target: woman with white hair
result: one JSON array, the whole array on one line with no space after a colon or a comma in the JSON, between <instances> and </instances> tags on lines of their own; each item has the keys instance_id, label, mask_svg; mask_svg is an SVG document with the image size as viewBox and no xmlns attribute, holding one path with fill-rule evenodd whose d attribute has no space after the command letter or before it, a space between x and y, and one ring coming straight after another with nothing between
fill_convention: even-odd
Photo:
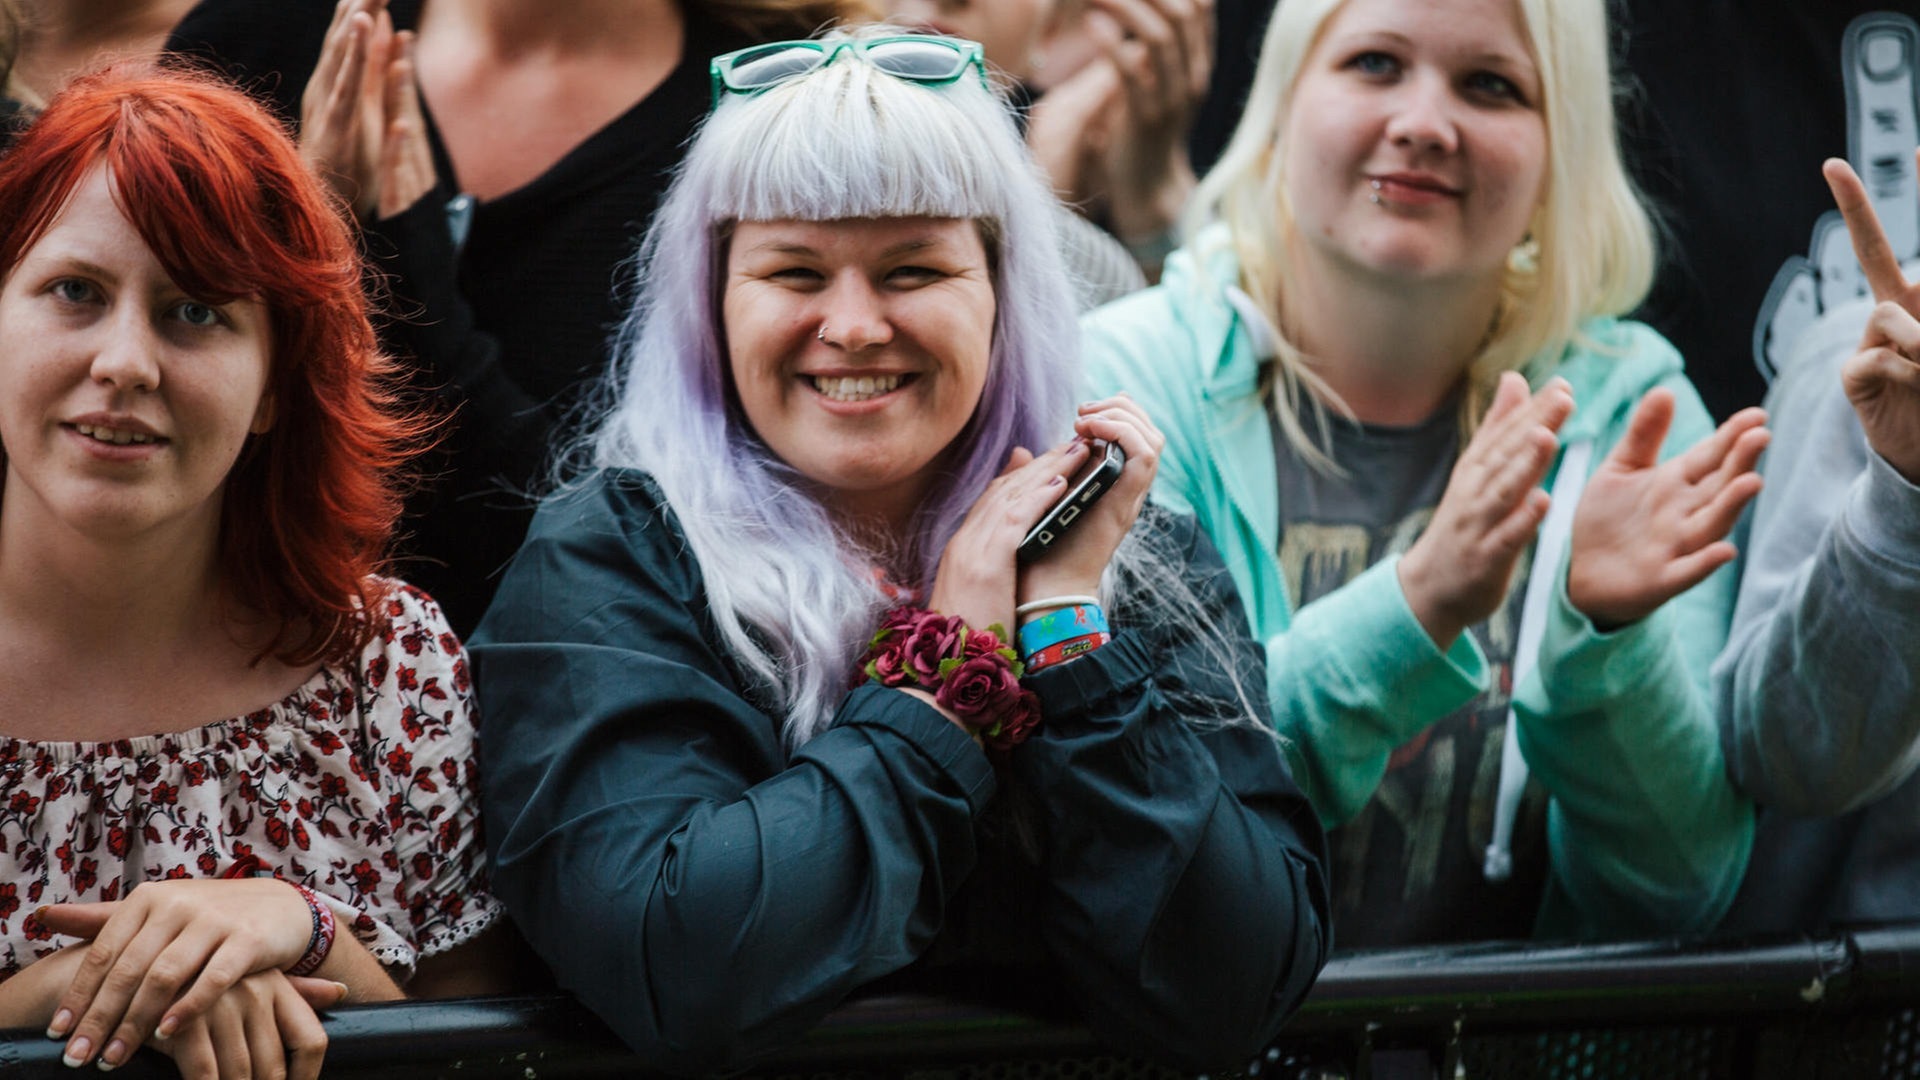
<instances>
[{"instance_id":1,"label":"woman with white hair","mask_svg":"<svg viewBox=\"0 0 1920 1080\"><path fill-rule=\"evenodd\" d=\"M1620 318L1644 296L1653 272L1652 228L1620 165L1611 102L1604 0L1286 0L1270 24L1246 115L1197 197L1198 229L1160 287L1089 316L1087 354L1097 385L1132 392L1167 430L1157 492L1196 514L1224 554L1267 653L1271 704L1301 781L1331 833L1336 918L1343 944L1385 945L1526 935L1625 936L1711 929L1734 894L1751 844L1752 808L1728 786L1707 700L1707 670L1725 635L1731 595L1726 534L1760 484L1751 469L1767 438L1757 409L1714 429L1671 346L1646 327Z\"/></svg>"},{"instance_id":2,"label":"woman with white hair","mask_svg":"<svg viewBox=\"0 0 1920 1080\"><path fill-rule=\"evenodd\" d=\"M1144 507L1162 437L1124 395L1075 407L1077 328L1052 229L1057 211L970 41L875 31L751 48L713 62L717 105L650 228L615 401L592 444L593 467L543 506L472 645L489 714L483 775L498 891L556 975L656 1067L702 1073L737 1065L798 1036L855 989L913 966L917 986L989 986L999 1003L1071 1001L1097 1034L1122 1048L1194 1065L1243 1061L1302 999L1329 946L1319 828L1269 729L1259 663L1227 576L1193 522ZM1125 451L1113 487L1036 559L1015 552L1101 443Z\"/></svg>"}]
</instances>

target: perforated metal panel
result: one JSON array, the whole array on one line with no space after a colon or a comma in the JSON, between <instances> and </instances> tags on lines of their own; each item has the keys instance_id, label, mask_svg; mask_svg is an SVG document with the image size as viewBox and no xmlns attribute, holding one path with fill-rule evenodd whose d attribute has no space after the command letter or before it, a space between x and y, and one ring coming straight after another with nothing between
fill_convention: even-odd
<instances>
[{"instance_id":1,"label":"perforated metal panel","mask_svg":"<svg viewBox=\"0 0 1920 1080\"><path fill-rule=\"evenodd\" d=\"M1920 1080L1920 1018L1913 1009L1907 1009L1888 1019L1882 1041L1884 1055L1879 1075L1884 1078L1916 1078Z\"/></svg>"},{"instance_id":2,"label":"perforated metal panel","mask_svg":"<svg viewBox=\"0 0 1920 1080\"><path fill-rule=\"evenodd\" d=\"M1515 1080L1713 1080L1734 1076L1734 1033L1729 1029L1693 1027L1553 1032L1542 1034L1470 1037L1462 1041L1459 1078Z\"/></svg>"}]
</instances>

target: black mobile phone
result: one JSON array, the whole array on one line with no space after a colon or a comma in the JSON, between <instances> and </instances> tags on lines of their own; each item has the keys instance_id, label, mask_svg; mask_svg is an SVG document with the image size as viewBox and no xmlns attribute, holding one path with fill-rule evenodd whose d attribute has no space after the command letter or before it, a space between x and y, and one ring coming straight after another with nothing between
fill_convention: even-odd
<instances>
[{"instance_id":1,"label":"black mobile phone","mask_svg":"<svg viewBox=\"0 0 1920 1080\"><path fill-rule=\"evenodd\" d=\"M1074 479L1067 492L1041 519L1026 536L1017 552L1017 560L1022 563L1029 562L1043 554L1062 536L1098 498L1107 492L1122 473L1126 461L1124 452L1117 443L1095 441L1092 459Z\"/></svg>"}]
</instances>

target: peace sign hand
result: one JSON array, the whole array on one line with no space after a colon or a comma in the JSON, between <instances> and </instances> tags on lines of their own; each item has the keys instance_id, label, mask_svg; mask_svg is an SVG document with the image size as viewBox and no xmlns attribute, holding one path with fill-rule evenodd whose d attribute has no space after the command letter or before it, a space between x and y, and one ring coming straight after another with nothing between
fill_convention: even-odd
<instances>
[{"instance_id":1,"label":"peace sign hand","mask_svg":"<svg viewBox=\"0 0 1920 1080\"><path fill-rule=\"evenodd\" d=\"M1855 253L1878 304L1868 322L1859 350L1842 368L1843 387L1863 426L1870 447L1911 483L1920 483L1920 282L1908 282L1859 176L1846 161L1830 158L1822 170L1848 229Z\"/></svg>"}]
</instances>

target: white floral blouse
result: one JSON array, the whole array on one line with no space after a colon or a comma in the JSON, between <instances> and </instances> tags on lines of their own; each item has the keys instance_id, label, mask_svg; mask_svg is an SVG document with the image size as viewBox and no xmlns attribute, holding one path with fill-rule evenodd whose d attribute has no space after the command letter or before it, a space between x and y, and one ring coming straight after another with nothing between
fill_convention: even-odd
<instances>
[{"instance_id":1,"label":"white floral blouse","mask_svg":"<svg viewBox=\"0 0 1920 1080\"><path fill-rule=\"evenodd\" d=\"M467 941L493 922L503 910L486 890L479 812L474 703L465 651L430 597L396 582L386 598L390 625L365 648L354 670L325 666L286 698L252 714L183 732L96 743L30 742L0 737L0 980L72 941L50 933L31 916L41 904L118 900L143 881L267 872L306 885L323 898L379 960L409 973L417 959Z\"/></svg>"}]
</instances>

